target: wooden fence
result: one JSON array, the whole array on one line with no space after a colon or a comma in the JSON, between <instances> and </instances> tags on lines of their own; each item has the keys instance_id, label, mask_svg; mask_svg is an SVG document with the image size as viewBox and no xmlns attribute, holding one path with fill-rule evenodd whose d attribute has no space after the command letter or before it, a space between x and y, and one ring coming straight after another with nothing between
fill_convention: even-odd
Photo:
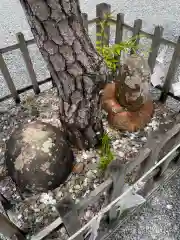
<instances>
[{"instance_id":1,"label":"wooden fence","mask_svg":"<svg viewBox=\"0 0 180 240\"><path fill-rule=\"evenodd\" d=\"M61 226L65 226L69 237L81 228L80 217L88 206L98 201L101 195L106 191L106 205L122 193L122 190L125 183L125 177L134 170L138 168L136 172L136 180L140 178L145 173L157 162L169 152L174 146L178 146L180 141L180 123L175 121L173 126L167 131L161 129L154 133L141 150L136 158L121 166L118 159L110 164L108 170L108 178L85 198L80 199L79 203L75 203L70 196L66 197L56 206L60 216L48 226L34 236L31 236L31 240L39 240L43 239L55 230ZM163 39L162 36L163 28L158 26L156 27L153 35L145 33L141 30L142 22L141 20L136 20L133 27L128 26L123 22L124 16L121 14L117 14L117 21L112 20L116 25L116 44L122 40L122 29L125 27L133 31L133 35L136 35L142 32L152 38L152 51L149 57L149 63L152 70L155 64L155 60L158 53L159 47L161 42L174 46L175 49L172 60L162 92L160 99L162 101L166 100L173 75L175 70L174 66L178 56L180 44L180 37L177 43L174 43L168 40ZM20 48L22 52L28 70L33 84L29 87L33 88L35 93L39 94L39 89L27 48L27 45L32 44L34 40L25 41L22 34L18 34L19 43L15 45L1 50L1 54L5 52ZM166 171L170 164L176 164L180 154L180 148L177 147L175 154L167 159L161 166L156 169L147 177L145 186L142 191L144 195L148 194L158 179L163 177L164 172ZM4 216L0 213L0 231L11 238L16 236L16 239L26 239L26 235ZM97 30L99 33L100 27L98 24L99 21L105 13L110 12L110 5L104 3L97 5L97 18L89 21L86 14L83 14L85 27L88 28L88 23L97 23ZM16 101L19 99L18 92L15 88L9 73L1 55L0 66L10 89L12 88L12 95ZM117 213L113 207L108 214L110 221L116 219ZM83 234L81 234L75 239L80 240L84 239ZM109 26L105 30L108 35L109 33ZM0 195L1 202L6 201Z\"/></svg>"},{"instance_id":2,"label":"wooden fence","mask_svg":"<svg viewBox=\"0 0 180 240\"><path fill-rule=\"evenodd\" d=\"M50 78L38 82L29 53L28 48L29 45L35 44L34 39L29 40L25 41L23 33L17 33L17 44L0 49L0 69L9 89L11 94L0 98L0 102L1 102L12 97L16 103L20 102L19 94L20 94L28 90L33 89L35 94L39 94L40 90L39 86L53 80ZM165 82L163 87L158 87L161 91L160 101L165 102L168 95L169 95L177 100L180 100L180 97L175 96L169 91L172 83L173 78L177 68L177 64L176 63L180 53L180 36L178 39L177 43L163 38L163 28L160 26L156 26L154 30L154 34L148 33L142 30L142 19L135 19L133 27L128 25L124 21L124 14L118 12L116 20L112 19L108 19L111 23L116 24L116 32L115 43L121 43L123 36L123 29L126 29L132 31L133 36L138 36L139 34L143 34L148 38L152 39L151 53L149 55L149 60L148 58L149 65L152 72L155 65L157 55L161 44L166 44L166 45L174 47L174 51ZM3 57L4 53L10 52L17 49L20 49L23 58L29 75L31 80L31 85L25 87L21 89L16 89L15 85ZM88 25L96 23L96 32L100 32L101 26L97 23L104 18L104 14L111 13L111 5L104 3L96 5L96 18L89 20L87 14L83 13L83 18L85 27L88 32ZM105 31L106 35L110 38L110 26L106 26ZM97 35L97 41L99 41L101 37ZM108 39L105 44L109 44ZM137 45L140 40L137 40Z\"/></svg>"},{"instance_id":3,"label":"wooden fence","mask_svg":"<svg viewBox=\"0 0 180 240\"><path fill-rule=\"evenodd\" d=\"M35 40L33 39L25 41L24 36L22 33L17 33L16 35L18 43L14 45L10 46L0 49L0 69L5 80L7 84L9 90L11 94L5 96L0 98L0 102L1 102L10 98L13 98L16 103L20 103L20 99L19 94L20 94L26 91L33 89L35 94L39 94L40 90L39 85L45 84L46 83L52 81L52 79L50 78L38 82L29 53L28 48L29 45L35 44ZM4 60L3 55L5 53L10 52L19 49L20 49L23 58L32 84L21 89L16 89L14 82L11 76L7 66Z\"/></svg>"},{"instance_id":4,"label":"wooden fence","mask_svg":"<svg viewBox=\"0 0 180 240\"><path fill-rule=\"evenodd\" d=\"M145 180L146 183L141 192L144 196L147 196L159 179L163 179L165 176L164 174L171 163L171 167L177 168L177 161L180 156L180 149L179 145L180 141L180 122L174 122L174 126L166 132L163 128L154 133L151 138L147 141L146 145L142 148L136 157L125 164L119 164L121 160L117 159L110 164L107 171L109 177L85 198L80 199L79 203L75 203L73 199L69 196L66 197L56 205L58 211L60 216L53 222L38 233L30 238L32 240L42 240L51 233L64 225L69 236L73 235L78 230L81 228L80 218L84 212L84 211L89 205L94 204L98 201L104 192L106 192L106 197L105 202L108 204L121 195L125 182L125 177L136 168L135 181L137 180L161 159L171 150L176 146L176 151L172 153L172 155L167 158L166 161L153 171ZM26 239L26 234L19 229L2 214L0 214L0 232L12 239L12 236L16 236L18 240ZM118 214L116 210L113 208L109 211L108 216L110 223L116 219ZM74 239L78 240L83 240L83 234L81 234ZM0 197L1 202L6 201L1 198Z\"/></svg>"}]
</instances>

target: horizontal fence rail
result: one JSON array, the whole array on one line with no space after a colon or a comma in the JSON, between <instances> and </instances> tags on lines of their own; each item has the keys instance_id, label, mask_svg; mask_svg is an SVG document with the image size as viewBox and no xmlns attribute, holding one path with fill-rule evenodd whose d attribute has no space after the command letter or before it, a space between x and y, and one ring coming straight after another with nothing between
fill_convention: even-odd
<instances>
[{"instance_id":1,"label":"horizontal fence rail","mask_svg":"<svg viewBox=\"0 0 180 240\"><path fill-rule=\"evenodd\" d=\"M18 43L14 44L14 45L3 48L0 49L0 69L2 73L8 87L10 94L0 98L0 102L1 102L10 98L13 98L16 103L20 102L19 94L20 94L30 89L33 89L35 94L41 93L39 86L43 84L48 82L52 82L51 78L38 82L36 76L33 66L32 61L29 54L28 46L36 43L34 39L26 40L24 39L24 35L21 33L17 33L17 37ZM118 12L116 19L109 18L109 22L116 25L115 43L120 43L123 38L123 28L131 31L133 36L138 36L136 35L142 34L148 38L152 39L152 43L151 47L152 51L150 52L148 61L152 72L154 68L160 45L161 44L165 44L175 48L173 56L167 75L164 86L158 87L161 92L160 101L165 102L168 96L172 97L179 101L180 97L174 96L174 93L169 92L176 69L175 64L179 55L180 47L179 38L177 43L167 39L163 38L163 28L160 26L156 26L153 34L143 31L142 26L142 20L137 18L134 22L134 26L130 26L124 22L124 14ZM16 89L16 88L7 66L3 58L3 54L18 49L20 49L23 58L32 84L28 86L21 89ZM96 6L96 18L88 20L88 16L85 12L82 15L85 28L88 32L88 25L96 23L96 31L97 33L101 31L101 28L98 22L103 19L105 14L111 14L111 5L105 3L101 3ZM105 43L109 45L110 33L110 26L105 27L105 32L108 37ZM101 40L99 35L97 37L97 41ZM137 45L139 41L137 38Z\"/></svg>"},{"instance_id":2,"label":"horizontal fence rail","mask_svg":"<svg viewBox=\"0 0 180 240\"><path fill-rule=\"evenodd\" d=\"M10 94L6 95L7 96L0 97L0 102L2 102L11 98L13 98L16 103L20 103L20 99L19 95L29 90L33 89L35 94L39 94L40 90L39 86L46 83L51 82L52 82L52 78L48 78L44 80L40 81L37 81L36 74L33 67L32 61L29 54L28 46L34 44L35 44L35 40L31 39L26 41L22 32L16 34L16 36L18 43L14 45L3 48L0 49L0 69L8 87ZM23 59L25 63L26 67L28 73L32 84L20 89L16 89L15 85L8 69L7 65L4 60L3 55L5 53L11 52L14 50L18 50L16 49L20 49Z\"/></svg>"}]
</instances>

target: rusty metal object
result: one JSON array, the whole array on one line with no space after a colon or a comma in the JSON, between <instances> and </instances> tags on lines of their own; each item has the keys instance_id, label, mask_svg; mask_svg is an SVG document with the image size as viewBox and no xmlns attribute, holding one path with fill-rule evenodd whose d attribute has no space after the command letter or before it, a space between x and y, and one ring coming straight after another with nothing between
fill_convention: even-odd
<instances>
[{"instance_id":1,"label":"rusty metal object","mask_svg":"<svg viewBox=\"0 0 180 240\"><path fill-rule=\"evenodd\" d=\"M126 130L132 132L145 127L145 126L150 120L152 116L154 107L150 97L149 91L150 81L150 74L151 74L147 59L140 56L135 55L131 55L126 59L124 63L121 67L119 73L117 81L110 83L106 84L104 88L103 95L101 99L103 109L108 113L108 120L111 125L117 129Z\"/></svg>"},{"instance_id":2,"label":"rusty metal object","mask_svg":"<svg viewBox=\"0 0 180 240\"><path fill-rule=\"evenodd\" d=\"M116 87L116 98L121 106L127 109L128 111L133 112L138 111L142 106L149 98L149 94L150 78L151 73L150 68L149 68L147 59L140 56L135 55L131 55L126 59L124 63L121 67L120 72L118 77L120 81L117 82Z\"/></svg>"},{"instance_id":3,"label":"rusty metal object","mask_svg":"<svg viewBox=\"0 0 180 240\"><path fill-rule=\"evenodd\" d=\"M126 131L130 131L131 132L136 131L145 127L145 126L150 120L152 116L154 108L153 106L153 102L151 100L147 100L140 108L138 111L128 111L120 105L116 99L116 93L115 95L116 89L116 84L115 82L113 83L109 83L105 86L102 98L101 99L103 109L108 113L108 121L114 128Z\"/></svg>"}]
</instances>

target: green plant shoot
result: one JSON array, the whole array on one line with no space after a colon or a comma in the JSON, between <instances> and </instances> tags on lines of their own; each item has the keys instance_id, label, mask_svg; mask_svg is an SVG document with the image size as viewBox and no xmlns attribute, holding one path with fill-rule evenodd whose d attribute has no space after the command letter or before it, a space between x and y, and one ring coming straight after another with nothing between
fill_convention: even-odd
<instances>
[{"instance_id":1,"label":"green plant shoot","mask_svg":"<svg viewBox=\"0 0 180 240\"><path fill-rule=\"evenodd\" d=\"M104 134L101 140L103 142L101 142L102 144L100 150L100 156L99 169L103 171L106 169L110 162L114 159L114 155L111 150L111 140L108 135L109 134Z\"/></svg>"},{"instance_id":2,"label":"green plant shoot","mask_svg":"<svg viewBox=\"0 0 180 240\"><path fill-rule=\"evenodd\" d=\"M127 41L123 42L116 44L118 43L111 44L110 46L105 44L106 41L107 43L108 37L105 33L105 28L110 25L109 20L112 19L113 19L112 13L110 14L106 14L104 18L104 20L100 21L101 32L96 34L96 35L100 37L100 41L96 41L96 48L98 52L101 56L103 56L105 62L110 71L113 75L115 74L120 61L121 52L124 51L125 53L129 53L130 52L136 54L139 49L141 48L140 44L137 45L137 39L140 38L144 37L143 35L139 35L134 37L132 37Z\"/></svg>"}]
</instances>

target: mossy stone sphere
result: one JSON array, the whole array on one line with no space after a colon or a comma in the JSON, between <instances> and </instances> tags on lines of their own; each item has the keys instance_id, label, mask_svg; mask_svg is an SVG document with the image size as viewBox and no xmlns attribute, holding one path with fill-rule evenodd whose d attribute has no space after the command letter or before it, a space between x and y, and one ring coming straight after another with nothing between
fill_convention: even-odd
<instances>
[{"instance_id":1,"label":"mossy stone sphere","mask_svg":"<svg viewBox=\"0 0 180 240\"><path fill-rule=\"evenodd\" d=\"M73 153L70 147L66 138L66 134L50 124L39 121L34 122L25 124L21 126L13 132L10 138L7 142L5 158L5 162L8 170L8 174L15 182L20 190L20 191L25 192L36 193L54 189L65 182L72 170L74 162L74 158Z\"/></svg>"}]
</instances>

